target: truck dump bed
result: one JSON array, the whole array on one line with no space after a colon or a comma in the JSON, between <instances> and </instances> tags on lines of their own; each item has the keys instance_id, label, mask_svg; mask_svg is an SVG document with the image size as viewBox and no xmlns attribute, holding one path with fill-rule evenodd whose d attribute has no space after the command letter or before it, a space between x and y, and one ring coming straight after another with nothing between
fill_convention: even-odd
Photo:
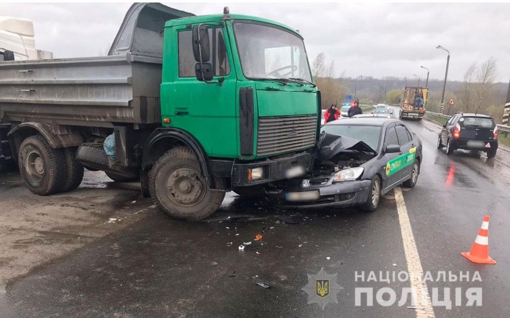
<instances>
[{"instance_id":1,"label":"truck dump bed","mask_svg":"<svg viewBox=\"0 0 510 318\"><path fill-rule=\"evenodd\" d=\"M193 14L173 9L156 3L139 3L133 5L129 10L110 49L109 56L101 57L0 62L0 121L11 122L33 121L66 125L105 127L111 127L116 123L148 124L161 123L160 113L159 94L161 80L161 70L163 39L162 34L165 22L172 19L189 16Z\"/></svg>"},{"instance_id":2,"label":"truck dump bed","mask_svg":"<svg viewBox=\"0 0 510 318\"><path fill-rule=\"evenodd\" d=\"M159 88L161 81L161 59L127 54L125 55L86 58L7 62L0 63L0 118L10 121L19 122L23 121L56 122L60 124L106 126L113 122L136 123L156 123L160 121L159 106Z\"/></svg>"}]
</instances>

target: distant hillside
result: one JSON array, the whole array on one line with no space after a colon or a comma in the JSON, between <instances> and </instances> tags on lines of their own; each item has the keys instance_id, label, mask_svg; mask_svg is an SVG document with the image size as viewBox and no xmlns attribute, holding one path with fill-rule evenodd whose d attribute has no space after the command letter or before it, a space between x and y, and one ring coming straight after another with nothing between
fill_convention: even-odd
<instances>
[{"instance_id":1,"label":"distant hillside","mask_svg":"<svg viewBox=\"0 0 510 318\"><path fill-rule=\"evenodd\" d=\"M365 77L361 76L356 78L343 78L341 80L353 96L356 90L356 97L362 100L371 100L375 102L382 101L384 98L384 91L388 92L394 89L401 89L406 86L417 86L419 81L415 78L411 79L410 78L406 79L391 77L389 77L378 79L371 77ZM495 83L495 98L502 103L504 104L508 89L508 83ZM429 89L431 93L437 92L441 93L443 86L443 80L434 80L430 79L428 85ZM456 81L448 81L446 87L446 92L455 92L461 89L462 82ZM425 78L420 82L420 86L425 87Z\"/></svg>"}]
</instances>

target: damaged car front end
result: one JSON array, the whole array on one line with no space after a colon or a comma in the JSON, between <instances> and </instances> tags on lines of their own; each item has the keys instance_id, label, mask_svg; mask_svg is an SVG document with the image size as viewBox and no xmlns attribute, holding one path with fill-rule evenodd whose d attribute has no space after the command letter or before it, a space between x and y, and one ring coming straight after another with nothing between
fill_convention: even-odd
<instances>
[{"instance_id":1,"label":"damaged car front end","mask_svg":"<svg viewBox=\"0 0 510 318\"><path fill-rule=\"evenodd\" d=\"M326 207L330 206L341 207L346 207L364 204L370 195L372 179L363 178L366 164L376 157L377 152L364 142L348 137L322 133L316 149L315 168L313 174L304 179L298 180L290 180L280 185L279 189L274 189L270 193L280 206L305 208L303 207Z\"/></svg>"}]
</instances>

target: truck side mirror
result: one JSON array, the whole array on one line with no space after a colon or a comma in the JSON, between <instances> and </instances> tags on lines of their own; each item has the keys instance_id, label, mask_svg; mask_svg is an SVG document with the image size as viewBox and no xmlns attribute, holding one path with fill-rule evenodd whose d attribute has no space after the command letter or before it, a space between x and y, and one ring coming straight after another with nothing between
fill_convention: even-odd
<instances>
[{"instance_id":1,"label":"truck side mirror","mask_svg":"<svg viewBox=\"0 0 510 318\"><path fill-rule=\"evenodd\" d=\"M206 26L202 24L194 26L192 30L192 39L193 51L194 57L196 62L201 63L206 62L210 60L210 49L209 34Z\"/></svg>"},{"instance_id":2,"label":"truck side mirror","mask_svg":"<svg viewBox=\"0 0 510 318\"><path fill-rule=\"evenodd\" d=\"M213 80L214 73L213 72L213 68L211 63L196 63L195 66L195 70L196 78L200 81L205 81L205 82Z\"/></svg>"},{"instance_id":3,"label":"truck side mirror","mask_svg":"<svg viewBox=\"0 0 510 318\"><path fill-rule=\"evenodd\" d=\"M13 51L5 50L3 53L4 61L14 61L15 59L14 53Z\"/></svg>"}]
</instances>

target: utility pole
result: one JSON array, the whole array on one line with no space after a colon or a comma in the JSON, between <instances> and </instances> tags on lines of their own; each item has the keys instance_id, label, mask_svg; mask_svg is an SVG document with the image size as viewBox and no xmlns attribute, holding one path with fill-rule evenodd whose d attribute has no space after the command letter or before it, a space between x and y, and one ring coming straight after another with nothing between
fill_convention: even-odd
<instances>
[{"instance_id":1,"label":"utility pole","mask_svg":"<svg viewBox=\"0 0 510 318\"><path fill-rule=\"evenodd\" d=\"M426 88L428 88L429 74L429 69L423 66L419 66L422 68L427 70L426 86Z\"/></svg>"},{"instance_id":2,"label":"utility pole","mask_svg":"<svg viewBox=\"0 0 510 318\"><path fill-rule=\"evenodd\" d=\"M445 91L448 73L449 64L450 56L450 52L445 48L440 45L439 45L435 48L440 49L441 49L447 52L448 53L447 58L447 62L446 66L445 77L444 81L442 94L441 105L440 113L443 114L444 102Z\"/></svg>"}]
</instances>

